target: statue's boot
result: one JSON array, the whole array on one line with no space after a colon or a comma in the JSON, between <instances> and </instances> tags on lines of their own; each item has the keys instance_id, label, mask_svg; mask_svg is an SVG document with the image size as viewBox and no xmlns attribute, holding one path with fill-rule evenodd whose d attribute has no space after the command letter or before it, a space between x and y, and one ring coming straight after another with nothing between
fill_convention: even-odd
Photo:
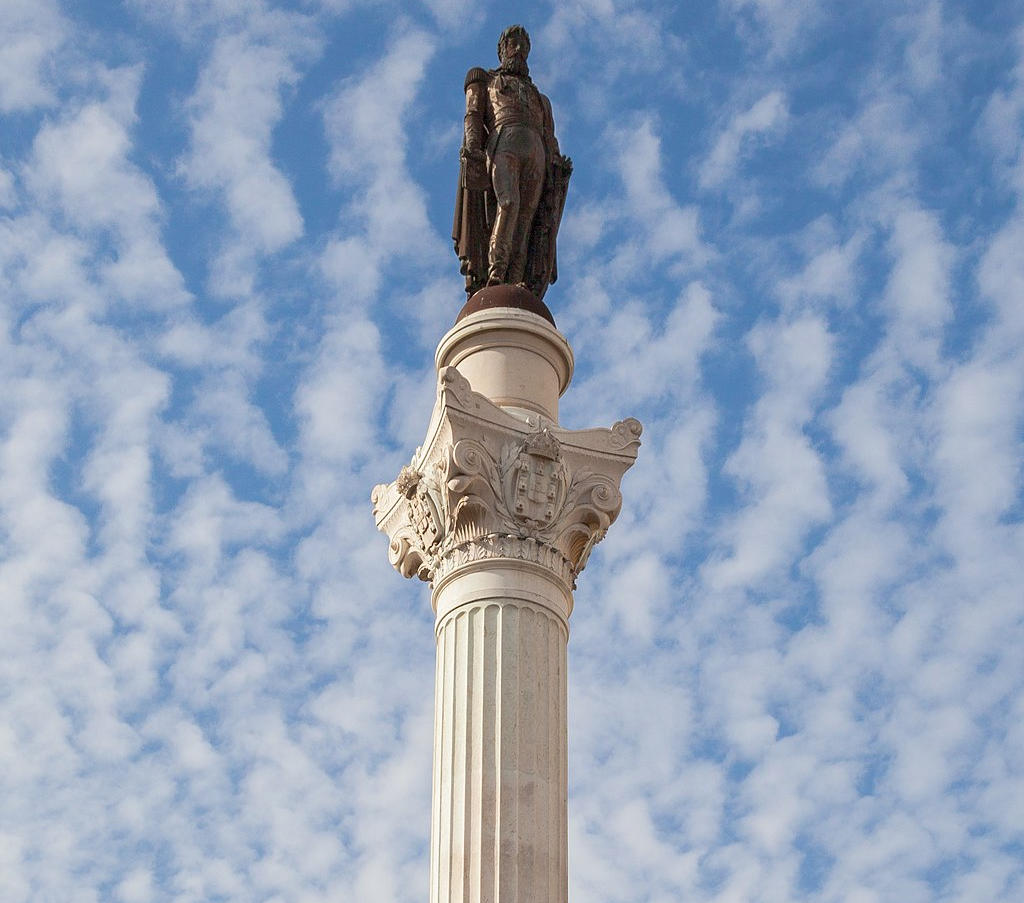
<instances>
[{"instance_id":1,"label":"statue's boot","mask_svg":"<svg viewBox=\"0 0 1024 903\"><path fill-rule=\"evenodd\" d=\"M507 280L508 264L509 256L507 247L503 242L494 240L496 236L492 236L489 249L488 285L504 284Z\"/></svg>"}]
</instances>

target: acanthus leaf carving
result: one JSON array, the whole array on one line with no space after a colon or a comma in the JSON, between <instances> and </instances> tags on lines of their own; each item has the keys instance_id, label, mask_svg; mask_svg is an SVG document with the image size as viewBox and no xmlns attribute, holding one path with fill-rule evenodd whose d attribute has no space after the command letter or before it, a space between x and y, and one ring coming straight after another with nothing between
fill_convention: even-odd
<instances>
[{"instance_id":1,"label":"acanthus leaf carving","mask_svg":"<svg viewBox=\"0 0 1024 903\"><path fill-rule=\"evenodd\" d=\"M423 451L419 451L392 484L375 487L373 497L377 526L391 537L389 560L403 576L433 581L479 559L512 558L546 567L571 586L620 510L623 500L617 484L639 446L640 424L631 418L605 430L568 431L524 423L513 426L501 410L488 422L479 415L491 403L473 392L454 368L444 368L439 379L439 410L433 422L440 425ZM471 420L458 419L460 399L453 394L463 398ZM567 446L559 437L571 439Z\"/></svg>"}]
</instances>

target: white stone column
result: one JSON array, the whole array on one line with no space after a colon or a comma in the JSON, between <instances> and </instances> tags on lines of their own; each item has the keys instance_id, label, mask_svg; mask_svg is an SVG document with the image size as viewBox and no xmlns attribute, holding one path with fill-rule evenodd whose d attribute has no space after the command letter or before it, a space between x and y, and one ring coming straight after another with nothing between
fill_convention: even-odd
<instances>
[{"instance_id":1,"label":"white stone column","mask_svg":"<svg viewBox=\"0 0 1024 903\"><path fill-rule=\"evenodd\" d=\"M618 484L639 450L640 424L626 419L609 429L566 431L557 426L557 402L572 376L573 355L564 337L541 316L522 310L495 308L469 314L442 339L437 351L438 395L424 443L393 484L377 486L373 495L376 523L390 538L390 561L403 575L431 582L437 644L430 903L567 903L567 816L566 649L575 580L622 505Z\"/></svg>"},{"instance_id":2,"label":"white stone column","mask_svg":"<svg viewBox=\"0 0 1024 903\"><path fill-rule=\"evenodd\" d=\"M538 570L524 575L519 568L487 562L487 567L458 572L435 591L439 612L437 628L437 673L430 901L566 901L567 891L566 806L566 590ZM553 611L549 599L561 597L563 611Z\"/></svg>"}]
</instances>

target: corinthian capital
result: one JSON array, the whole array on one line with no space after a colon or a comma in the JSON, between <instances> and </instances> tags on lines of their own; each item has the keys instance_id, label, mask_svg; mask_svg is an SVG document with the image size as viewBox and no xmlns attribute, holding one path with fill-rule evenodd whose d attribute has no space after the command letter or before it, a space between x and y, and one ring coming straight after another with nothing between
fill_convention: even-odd
<instances>
[{"instance_id":1,"label":"corinthian capital","mask_svg":"<svg viewBox=\"0 0 1024 903\"><path fill-rule=\"evenodd\" d=\"M437 400L425 442L392 484L377 485L372 496L377 527L390 537L390 561L403 576L432 581L479 560L500 558L527 561L551 571L572 588L591 552L617 517L623 502L618 484L637 456L642 425L632 417L608 429L564 430L538 417L530 420L512 416L472 389L454 367L443 367L439 374Z\"/></svg>"}]
</instances>

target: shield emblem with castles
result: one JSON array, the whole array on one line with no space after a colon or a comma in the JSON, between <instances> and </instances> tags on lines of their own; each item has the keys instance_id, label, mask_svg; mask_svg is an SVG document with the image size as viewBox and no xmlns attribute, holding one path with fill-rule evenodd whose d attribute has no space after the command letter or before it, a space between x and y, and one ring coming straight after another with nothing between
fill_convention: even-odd
<instances>
[{"instance_id":1,"label":"shield emblem with castles","mask_svg":"<svg viewBox=\"0 0 1024 903\"><path fill-rule=\"evenodd\" d=\"M546 429L527 438L516 457L511 470L511 511L517 519L545 526L553 520L561 505L565 482L559 443Z\"/></svg>"}]
</instances>

